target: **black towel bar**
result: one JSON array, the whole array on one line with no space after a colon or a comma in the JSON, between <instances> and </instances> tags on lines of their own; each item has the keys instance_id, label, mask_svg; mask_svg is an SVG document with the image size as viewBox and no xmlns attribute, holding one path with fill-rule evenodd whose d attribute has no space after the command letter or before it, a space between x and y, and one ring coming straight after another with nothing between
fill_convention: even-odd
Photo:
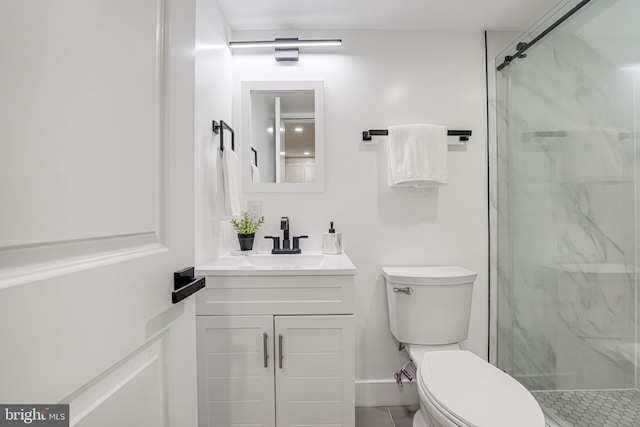
<instances>
[{"instance_id":1,"label":"black towel bar","mask_svg":"<svg viewBox=\"0 0 640 427\"><path fill-rule=\"evenodd\" d=\"M447 133L448 136L459 136L460 141L468 141L470 136L472 135L472 130L448 130ZM371 141L373 136L384 136L388 135L388 130L371 130L363 131L363 141Z\"/></svg>"},{"instance_id":2,"label":"black towel bar","mask_svg":"<svg viewBox=\"0 0 640 427\"><path fill-rule=\"evenodd\" d=\"M220 133L220 150L223 151L224 149L224 129L228 130L231 134L231 147L234 152L235 150L235 142L234 131L227 123L222 120L221 119L219 124L215 121L212 122L212 131L216 134ZM223 131L221 133L220 130L222 127Z\"/></svg>"}]
</instances>

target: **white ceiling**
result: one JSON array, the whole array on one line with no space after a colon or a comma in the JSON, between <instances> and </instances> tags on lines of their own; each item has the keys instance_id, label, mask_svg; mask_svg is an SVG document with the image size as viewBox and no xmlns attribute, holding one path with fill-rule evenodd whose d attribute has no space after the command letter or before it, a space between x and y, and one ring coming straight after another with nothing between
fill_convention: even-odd
<instances>
[{"instance_id":1,"label":"white ceiling","mask_svg":"<svg viewBox=\"0 0 640 427\"><path fill-rule=\"evenodd\" d=\"M607 4L607 9L594 11L595 16L589 16L581 26L575 32L582 40L617 67L623 67L622 69L630 67L637 70L640 65L640 49L638 49L640 38L640 27L637 22L640 15L640 2L636 0L620 0L612 4Z\"/></svg>"},{"instance_id":2,"label":"white ceiling","mask_svg":"<svg viewBox=\"0 0 640 427\"><path fill-rule=\"evenodd\" d=\"M523 31L529 28L557 4L560 0L218 0L232 29L237 30L320 30L324 29L391 30L471 31L493 30L500 31Z\"/></svg>"}]
</instances>

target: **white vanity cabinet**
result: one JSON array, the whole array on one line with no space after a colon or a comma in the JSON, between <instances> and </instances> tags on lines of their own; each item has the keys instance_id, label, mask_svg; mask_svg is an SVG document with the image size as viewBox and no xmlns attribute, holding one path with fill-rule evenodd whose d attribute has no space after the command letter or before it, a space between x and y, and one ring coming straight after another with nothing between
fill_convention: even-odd
<instances>
[{"instance_id":1,"label":"white vanity cabinet","mask_svg":"<svg viewBox=\"0 0 640 427\"><path fill-rule=\"evenodd\" d=\"M206 276L206 288L198 294L196 303L197 325L197 355L199 407L199 427L222 426L263 426L267 427L306 426L334 426L355 427L354 372L355 368L354 317L354 281L355 267L351 268L338 275L334 269L331 275L313 274L304 275L304 271L256 271L252 274L231 274L211 268L199 268L197 273Z\"/></svg>"},{"instance_id":2,"label":"white vanity cabinet","mask_svg":"<svg viewBox=\"0 0 640 427\"><path fill-rule=\"evenodd\" d=\"M276 409L276 426L327 425L353 426L355 421L354 378L354 315L332 316L275 316L274 329L275 347Z\"/></svg>"},{"instance_id":3,"label":"white vanity cabinet","mask_svg":"<svg viewBox=\"0 0 640 427\"><path fill-rule=\"evenodd\" d=\"M353 388L354 380L354 315L332 315L328 316L197 316L198 336L199 426L278 426L311 425L353 426L354 410Z\"/></svg>"}]
</instances>

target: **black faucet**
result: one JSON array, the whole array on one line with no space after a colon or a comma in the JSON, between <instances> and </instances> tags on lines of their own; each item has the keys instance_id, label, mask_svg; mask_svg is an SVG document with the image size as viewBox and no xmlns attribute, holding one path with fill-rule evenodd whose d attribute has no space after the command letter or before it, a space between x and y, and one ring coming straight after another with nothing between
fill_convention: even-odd
<instances>
[{"instance_id":1,"label":"black faucet","mask_svg":"<svg viewBox=\"0 0 640 427\"><path fill-rule=\"evenodd\" d=\"M300 254L301 250L299 246L299 240L303 238L308 238L307 235L293 237L293 248L291 248L291 242L289 238L289 217L281 217L281 230L283 230L283 241L282 248L280 248L280 238L277 236L265 236L266 239L273 239L273 248L271 252L273 254Z\"/></svg>"},{"instance_id":2,"label":"black faucet","mask_svg":"<svg viewBox=\"0 0 640 427\"><path fill-rule=\"evenodd\" d=\"M281 217L281 230L283 230L283 239L282 250L289 250L290 248L289 231L289 221L288 217Z\"/></svg>"}]
</instances>

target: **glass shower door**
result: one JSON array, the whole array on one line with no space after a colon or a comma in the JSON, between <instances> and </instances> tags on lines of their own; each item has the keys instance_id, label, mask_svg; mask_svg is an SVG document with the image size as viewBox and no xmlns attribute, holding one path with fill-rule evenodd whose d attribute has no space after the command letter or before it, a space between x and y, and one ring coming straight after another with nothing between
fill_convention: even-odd
<instances>
[{"instance_id":1,"label":"glass shower door","mask_svg":"<svg viewBox=\"0 0 640 427\"><path fill-rule=\"evenodd\" d=\"M615 417L624 411L631 425L640 425L640 416L633 415L640 404L636 371L637 318L636 261L636 160L637 84L640 69L633 71L632 64L640 64L640 25L640 2L619 1L592 2L527 51L526 58L518 58L497 74L498 100L504 107L499 115L498 146L498 364L532 391L552 417L570 425L606 425L607 420L617 420L615 425L627 425Z\"/></svg>"}]
</instances>

